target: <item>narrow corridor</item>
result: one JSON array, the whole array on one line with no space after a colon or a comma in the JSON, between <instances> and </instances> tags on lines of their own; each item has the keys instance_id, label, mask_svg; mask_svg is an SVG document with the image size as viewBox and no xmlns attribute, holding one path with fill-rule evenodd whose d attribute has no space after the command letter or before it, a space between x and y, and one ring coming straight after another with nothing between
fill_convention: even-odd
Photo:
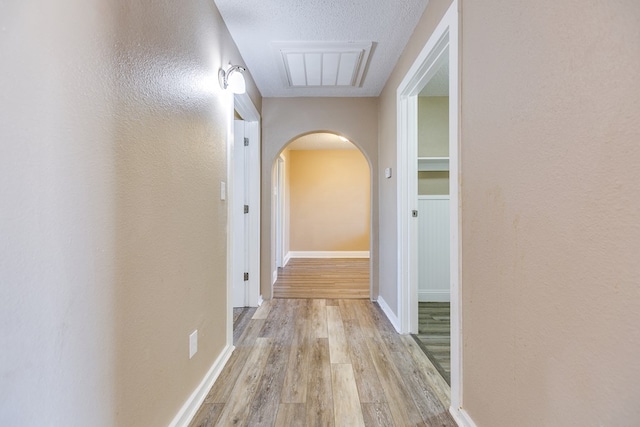
<instances>
[{"instance_id":1,"label":"narrow corridor","mask_svg":"<svg viewBox=\"0 0 640 427\"><path fill-rule=\"evenodd\" d=\"M234 353L209 393L191 425L195 427L221 425L306 426L456 426L447 410L447 386L431 363L411 337L397 334L378 306L368 300L296 299L274 299L263 304L248 321L243 321Z\"/></svg>"}]
</instances>

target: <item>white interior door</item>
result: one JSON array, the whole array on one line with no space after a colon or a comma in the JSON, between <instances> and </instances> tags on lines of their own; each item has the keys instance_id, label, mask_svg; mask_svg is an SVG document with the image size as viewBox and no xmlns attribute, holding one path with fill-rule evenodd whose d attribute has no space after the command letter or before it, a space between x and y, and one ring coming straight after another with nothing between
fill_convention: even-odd
<instances>
[{"instance_id":1,"label":"white interior door","mask_svg":"<svg viewBox=\"0 0 640 427\"><path fill-rule=\"evenodd\" d=\"M234 120L234 134L232 184L232 190L231 199L233 220L232 241L232 298L234 307L242 307L249 306L249 258L250 254L249 247L249 215L245 211L245 205L248 206L248 180L246 176L248 169L247 164L249 160L248 153L248 148L245 144L245 134L246 122L241 120Z\"/></svg>"}]
</instances>

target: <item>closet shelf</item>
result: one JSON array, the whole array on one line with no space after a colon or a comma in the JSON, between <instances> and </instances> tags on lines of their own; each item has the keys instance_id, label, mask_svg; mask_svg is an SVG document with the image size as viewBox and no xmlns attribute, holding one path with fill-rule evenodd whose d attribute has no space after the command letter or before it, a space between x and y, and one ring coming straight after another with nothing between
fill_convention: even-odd
<instances>
[{"instance_id":1,"label":"closet shelf","mask_svg":"<svg viewBox=\"0 0 640 427\"><path fill-rule=\"evenodd\" d=\"M449 157L418 157L418 171L449 171Z\"/></svg>"}]
</instances>

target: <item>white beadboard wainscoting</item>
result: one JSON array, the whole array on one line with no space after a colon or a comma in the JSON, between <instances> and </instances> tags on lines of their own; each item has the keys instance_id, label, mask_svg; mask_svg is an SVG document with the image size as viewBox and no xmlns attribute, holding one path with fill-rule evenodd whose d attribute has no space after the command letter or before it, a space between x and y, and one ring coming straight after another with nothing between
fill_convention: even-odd
<instances>
[{"instance_id":1,"label":"white beadboard wainscoting","mask_svg":"<svg viewBox=\"0 0 640 427\"><path fill-rule=\"evenodd\" d=\"M449 250L450 246L449 225L450 220L449 211L450 200L448 195L418 196L418 209L419 213L418 220L418 296L420 302L450 302L450 271Z\"/></svg>"}]
</instances>

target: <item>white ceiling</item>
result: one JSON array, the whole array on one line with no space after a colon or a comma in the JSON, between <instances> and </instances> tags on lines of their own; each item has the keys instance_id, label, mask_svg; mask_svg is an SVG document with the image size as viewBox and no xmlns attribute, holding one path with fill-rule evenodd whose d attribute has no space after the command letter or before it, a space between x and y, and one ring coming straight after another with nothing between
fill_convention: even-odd
<instances>
[{"instance_id":1,"label":"white ceiling","mask_svg":"<svg viewBox=\"0 0 640 427\"><path fill-rule=\"evenodd\" d=\"M297 138L286 147L291 150L353 150L358 148L354 144L344 138L328 133L313 133Z\"/></svg>"},{"instance_id":2,"label":"white ceiling","mask_svg":"<svg viewBox=\"0 0 640 427\"><path fill-rule=\"evenodd\" d=\"M275 1L261 0L214 0L245 62L263 97L334 96L354 97L363 96L378 96L412 33L427 4L427 0L279 0ZM289 42L369 42L373 44L359 87L339 86L313 87L289 87L277 44Z\"/></svg>"}]
</instances>

